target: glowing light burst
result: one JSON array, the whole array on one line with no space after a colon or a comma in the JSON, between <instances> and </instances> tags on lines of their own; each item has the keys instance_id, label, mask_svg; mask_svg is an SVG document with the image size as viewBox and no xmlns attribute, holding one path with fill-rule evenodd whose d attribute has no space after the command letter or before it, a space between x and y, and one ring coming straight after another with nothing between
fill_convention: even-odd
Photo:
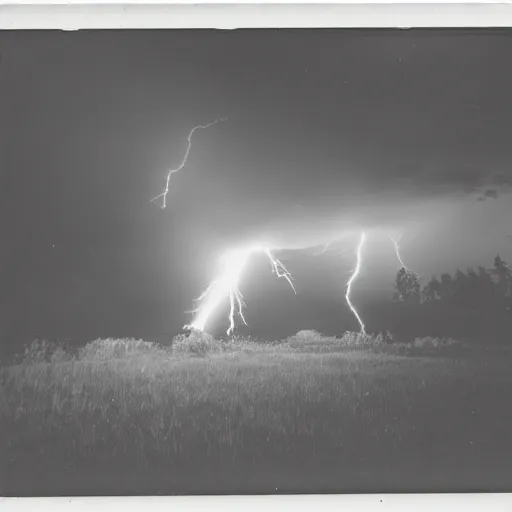
<instances>
[{"instance_id":1,"label":"glowing light burst","mask_svg":"<svg viewBox=\"0 0 512 512\"><path fill-rule=\"evenodd\" d=\"M177 168L169 170L167 174L165 186L164 191L160 194L151 199L150 202L156 201L157 199L162 198L162 208L165 209L167 205L167 196L169 192L170 181L172 174L176 173L183 169L187 162L192 145L192 137L196 130L209 128L221 122L226 121L225 117L213 121L204 125L200 125L196 126L191 129L187 138L188 143L186 151L184 156L180 164Z\"/></svg>"},{"instance_id":2,"label":"glowing light burst","mask_svg":"<svg viewBox=\"0 0 512 512\"><path fill-rule=\"evenodd\" d=\"M397 258L401 265L401 266L407 270L407 267L403 261L400 255L399 244L400 239L401 241L402 235L401 233L397 238L394 238L390 235L388 235L393 244L394 245Z\"/></svg>"},{"instance_id":3,"label":"glowing light burst","mask_svg":"<svg viewBox=\"0 0 512 512\"><path fill-rule=\"evenodd\" d=\"M357 260L356 267L349 280L347 284L347 288L345 297L348 304L352 312L356 318L360 326L361 332L365 335L365 326L360 316L351 301L350 297L352 285L355 280L360 272L362 256L362 249L366 240L366 233L361 233L360 241L357 247Z\"/></svg>"},{"instance_id":4,"label":"glowing light burst","mask_svg":"<svg viewBox=\"0 0 512 512\"><path fill-rule=\"evenodd\" d=\"M204 331L208 321L224 300L228 297L230 305L229 319L230 325L227 331L229 336L235 328L235 312L239 315L243 323L247 325L243 312L245 305L239 286L240 279L251 255L258 253L264 253L269 259L273 273L279 278L284 277L296 293L291 275L280 261L271 252L270 248L263 246L258 245L229 251L223 255L222 261L223 265L222 271L219 277L211 283L197 300L202 304L194 311L197 315L191 324L184 326L185 329Z\"/></svg>"}]
</instances>

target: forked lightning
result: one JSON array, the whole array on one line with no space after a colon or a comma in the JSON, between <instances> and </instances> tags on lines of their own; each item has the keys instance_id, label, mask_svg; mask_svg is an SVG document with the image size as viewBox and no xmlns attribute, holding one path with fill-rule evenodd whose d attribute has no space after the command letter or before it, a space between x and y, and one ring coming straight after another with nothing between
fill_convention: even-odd
<instances>
[{"instance_id":1,"label":"forked lightning","mask_svg":"<svg viewBox=\"0 0 512 512\"><path fill-rule=\"evenodd\" d=\"M167 204L167 196L169 192L170 182L171 177L174 173L178 172L184 168L187 162L189 154L191 149L192 143L192 137L195 131L201 129L206 129L213 126L218 123L226 120L225 118L221 118L204 125L199 125L192 128L189 134L187 139L188 143L186 151L184 156L180 164L177 168L169 170L167 174L165 186L164 191L149 201L152 202L158 200L156 199L162 198L162 209L166 208Z\"/></svg>"},{"instance_id":2,"label":"forked lightning","mask_svg":"<svg viewBox=\"0 0 512 512\"><path fill-rule=\"evenodd\" d=\"M209 320L225 299L228 299L230 304L229 319L230 324L227 332L228 336L235 330L235 312L239 315L243 323L247 325L243 312L245 305L242 294L239 289L239 282L250 256L256 253L264 253L269 259L273 273L280 277L284 277L296 293L292 277L282 263L272 253L269 247L255 245L229 251L222 256L222 270L219 277L210 283L210 284L197 300L201 303L194 312L196 316L191 324L184 326L185 329L204 331Z\"/></svg>"},{"instance_id":3,"label":"forked lightning","mask_svg":"<svg viewBox=\"0 0 512 512\"><path fill-rule=\"evenodd\" d=\"M407 270L407 268L401 257L399 247L399 242L402 238L402 234L401 234L396 238L394 238L390 235L388 235L393 244L394 245L397 258L402 267L403 268Z\"/></svg>"}]
</instances>

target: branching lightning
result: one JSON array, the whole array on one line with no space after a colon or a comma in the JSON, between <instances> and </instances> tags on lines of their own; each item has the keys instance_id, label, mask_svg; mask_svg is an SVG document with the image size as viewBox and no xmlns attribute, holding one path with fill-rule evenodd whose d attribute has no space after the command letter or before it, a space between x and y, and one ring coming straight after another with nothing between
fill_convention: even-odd
<instances>
[{"instance_id":1,"label":"branching lightning","mask_svg":"<svg viewBox=\"0 0 512 512\"><path fill-rule=\"evenodd\" d=\"M195 131L201 129L206 129L211 127L218 123L226 120L225 118L221 118L213 121L204 125L199 125L192 128L189 134L187 139L188 143L186 151L184 156L180 164L177 168L169 170L167 174L165 186L164 191L160 194L151 199L150 202L156 201L157 199L162 198L162 209L166 208L167 204L167 197L169 190L170 182L172 174L178 172L184 168L187 162L189 154L191 149L192 143L192 137Z\"/></svg>"},{"instance_id":2,"label":"branching lightning","mask_svg":"<svg viewBox=\"0 0 512 512\"><path fill-rule=\"evenodd\" d=\"M314 256L321 255L327 252L328 250L335 241L336 240L331 240L327 242L320 251L314 253Z\"/></svg>"},{"instance_id":3,"label":"branching lightning","mask_svg":"<svg viewBox=\"0 0 512 512\"><path fill-rule=\"evenodd\" d=\"M279 259L274 256L268 246L262 245L252 245L247 247L231 250L225 253L222 258L222 269L218 277L214 279L197 299L198 306L193 312L195 316L192 322L183 328L198 331L205 331L207 323L225 300L229 300L229 326L226 333L230 335L235 330L235 316L239 316L244 325L248 325L244 316L245 302L239 288L240 281L250 257L256 253L265 254L270 262L272 273L288 282L294 292L297 293L291 275ZM186 165L191 151L193 135L197 130L206 129L226 120L225 118L220 118L211 122L193 127L188 134L186 151L178 167L168 170L163 191L149 201L153 202L162 199L162 209L167 208L167 199L170 189L170 184L172 175L182 170ZM362 231L356 252L356 266L346 285L345 299L350 309L360 325L360 332L366 335L365 324L351 301L352 285L360 274L362 262L362 251L368 235ZM402 238L402 233L398 237L388 236L394 246L397 259L403 269L408 269L401 257L399 243ZM325 254L338 239L332 239L325 244L314 256Z\"/></svg>"},{"instance_id":4,"label":"branching lightning","mask_svg":"<svg viewBox=\"0 0 512 512\"><path fill-rule=\"evenodd\" d=\"M264 251L269 259L272 268L272 272L275 273L278 278L284 277L290 285L295 294L297 293L291 275L284 266L280 260L273 256L269 248L265 248Z\"/></svg>"},{"instance_id":5,"label":"branching lightning","mask_svg":"<svg viewBox=\"0 0 512 512\"><path fill-rule=\"evenodd\" d=\"M347 288L345 297L348 304L352 312L358 321L362 333L365 334L365 326L362 320L357 311L351 302L350 298L351 288L353 283L357 277L360 272L361 265L362 251L363 246L366 240L366 234L363 232L361 235L359 243L357 247L357 262L356 267L354 271L347 284Z\"/></svg>"},{"instance_id":6,"label":"branching lightning","mask_svg":"<svg viewBox=\"0 0 512 512\"><path fill-rule=\"evenodd\" d=\"M403 268L407 270L407 266L404 263L400 255L399 244L400 239L401 241L402 235L401 233L397 238L394 238L390 235L388 235L393 244L394 245L397 258Z\"/></svg>"},{"instance_id":7,"label":"branching lightning","mask_svg":"<svg viewBox=\"0 0 512 512\"><path fill-rule=\"evenodd\" d=\"M223 301L228 297L230 305L228 336L235 330L235 312L239 315L243 323L247 325L243 312L245 305L242 294L239 289L239 282L250 256L256 253L264 253L269 259L273 273L279 278L284 276L296 294L291 275L280 261L271 252L270 248L263 246L258 245L229 251L222 256L223 267L220 276L211 283L197 300L201 304L194 312L196 316L192 323L183 327L187 329L204 331L208 321Z\"/></svg>"}]
</instances>

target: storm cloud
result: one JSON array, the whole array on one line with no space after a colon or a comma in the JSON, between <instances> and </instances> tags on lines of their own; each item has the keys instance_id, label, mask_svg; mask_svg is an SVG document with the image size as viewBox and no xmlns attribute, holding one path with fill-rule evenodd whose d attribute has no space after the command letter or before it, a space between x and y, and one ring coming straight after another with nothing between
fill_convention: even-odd
<instances>
[{"instance_id":1,"label":"storm cloud","mask_svg":"<svg viewBox=\"0 0 512 512\"><path fill-rule=\"evenodd\" d=\"M182 313L212 276L214 255L230 246L258 238L271 241L280 249L305 249L363 230L414 233L414 242L404 247L406 257L423 275L488 261L498 250L506 256L511 244L505 235L511 214L512 164L509 129L512 104L512 39L508 31L360 30L277 30L180 31L1 32L1 140L5 140L1 180L2 227L9 239L1 256L10 273L2 293L19 298L20 309L28 295L40 298L27 315L36 319L42 304L51 303L52 281L102 283L99 293L109 303L123 304L116 296L145 297L152 311L177 311L170 324L183 325ZM165 211L149 201L163 190L167 171L181 163L191 128L223 116L227 121L196 134L186 167L174 175ZM394 271L394 254L386 238L367 258L388 259ZM64 282L54 289L69 289Z\"/></svg>"}]
</instances>

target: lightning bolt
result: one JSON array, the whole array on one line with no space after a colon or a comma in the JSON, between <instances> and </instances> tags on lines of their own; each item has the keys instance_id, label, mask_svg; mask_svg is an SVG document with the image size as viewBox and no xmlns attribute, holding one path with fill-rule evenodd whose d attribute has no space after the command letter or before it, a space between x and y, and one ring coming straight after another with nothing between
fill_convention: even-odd
<instances>
[{"instance_id":1,"label":"lightning bolt","mask_svg":"<svg viewBox=\"0 0 512 512\"><path fill-rule=\"evenodd\" d=\"M272 272L275 273L278 278L284 277L290 285L295 294L297 293L295 288L291 274L287 270L280 260L273 256L269 248L265 248L264 251L268 258L271 264Z\"/></svg>"},{"instance_id":2,"label":"lightning bolt","mask_svg":"<svg viewBox=\"0 0 512 512\"><path fill-rule=\"evenodd\" d=\"M400 255L399 246L399 242L402 238L402 234L401 234L396 238L394 238L390 235L388 235L393 244L394 245L397 258L401 265L401 267L407 270L408 267L405 265Z\"/></svg>"},{"instance_id":3,"label":"lightning bolt","mask_svg":"<svg viewBox=\"0 0 512 512\"><path fill-rule=\"evenodd\" d=\"M213 121L204 125L199 125L192 128L189 133L187 139L188 143L186 151L184 156L180 164L177 168L169 170L167 174L165 186L164 191L160 194L151 199L150 202L155 201L160 198L163 198L162 204L162 208L165 209L167 205L167 197L169 190L170 182L172 174L176 173L183 169L187 162L188 158L192 145L192 138L195 131L201 129L206 129L226 120L225 118L221 118Z\"/></svg>"},{"instance_id":4,"label":"lightning bolt","mask_svg":"<svg viewBox=\"0 0 512 512\"><path fill-rule=\"evenodd\" d=\"M245 305L239 286L240 279L251 255L258 253L264 253L269 259L273 273L279 278L284 277L296 294L292 277L280 260L276 258L268 247L257 245L230 251L223 255L222 261L223 265L222 271L219 277L210 283L210 284L197 300L201 305L192 313L198 313L192 323L183 327L186 329L204 331L208 320L226 298L229 298L230 308L228 319L230 324L226 334L230 335L235 329L235 312L239 315L243 323L247 325L243 312Z\"/></svg>"},{"instance_id":5,"label":"lightning bolt","mask_svg":"<svg viewBox=\"0 0 512 512\"><path fill-rule=\"evenodd\" d=\"M321 255L327 252L327 251L335 241L336 240L330 240L325 244L321 250L313 254L314 256Z\"/></svg>"},{"instance_id":6,"label":"lightning bolt","mask_svg":"<svg viewBox=\"0 0 512 512\"><path fill-rule=\"evenodd\" d=\"M364 244L366 240L366 234L363 232L361 235L359 243L357 247L357 262L356 267L354 271L347 284L347 288L345 297L348 304L352 312L358 321L362 333L365 334L365 326L362 320L357 311L351 302L350 298L351 288L354 281L357 277L360 272L361 264L362 249Z\"/></svg>"}]
</instances>

